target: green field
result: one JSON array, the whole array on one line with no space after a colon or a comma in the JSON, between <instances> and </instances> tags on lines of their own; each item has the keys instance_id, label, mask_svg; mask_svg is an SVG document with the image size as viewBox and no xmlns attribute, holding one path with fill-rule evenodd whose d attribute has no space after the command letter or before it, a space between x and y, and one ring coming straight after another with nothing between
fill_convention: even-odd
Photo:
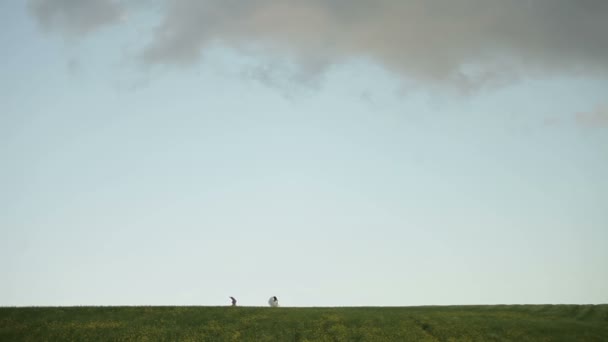
<instances>
[{"instance_id":1,"label":"green field","mask_svg":"<svg viewBox=\"0 0 608 342\"><path fill-rule=\"evenodd\" d=\"M222 307L65 307L0 308L0 341L7 341L160 341L398 341L608 341L608 305L507 305L503 306L466 306L302 308Z\"/></svg>"}]
</instances>

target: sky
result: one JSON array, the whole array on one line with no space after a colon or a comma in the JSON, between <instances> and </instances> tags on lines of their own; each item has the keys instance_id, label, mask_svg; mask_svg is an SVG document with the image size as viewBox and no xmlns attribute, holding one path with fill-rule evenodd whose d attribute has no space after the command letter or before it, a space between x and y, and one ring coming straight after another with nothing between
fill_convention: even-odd
<instances>
[{"instance_id":1,"label":"sky","mask_svg":"<svg viewBox=\"0 0 608 342\"><path fill-rule=\"evenodd\" d=\"M269 296L277 296L282 306L400 306L476 304L608 304L608 42L608 2L601 0L430 0L281 0L129 0L29 0L0 2L0 306L143 305L230 305L229 295L245 306L264 306Z\"/></svg>"}]
</instances>

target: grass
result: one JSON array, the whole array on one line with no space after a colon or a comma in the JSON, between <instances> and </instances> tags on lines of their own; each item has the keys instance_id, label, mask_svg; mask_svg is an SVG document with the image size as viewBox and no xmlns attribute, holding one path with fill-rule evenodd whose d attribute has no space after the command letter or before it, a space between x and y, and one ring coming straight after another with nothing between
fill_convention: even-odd
<instances>
[{"instance_id":1,"label":"grass","mask_svg":"<svg viewBox=\"0 0 608 342\"><path fill-rule=\"evenodd\" d=\"M322 308L203 307L56 307L0 308L0 341L360 341L608 341L608 305L501 305L493 306L378 307Z\"/></svg>"}]
</instances>

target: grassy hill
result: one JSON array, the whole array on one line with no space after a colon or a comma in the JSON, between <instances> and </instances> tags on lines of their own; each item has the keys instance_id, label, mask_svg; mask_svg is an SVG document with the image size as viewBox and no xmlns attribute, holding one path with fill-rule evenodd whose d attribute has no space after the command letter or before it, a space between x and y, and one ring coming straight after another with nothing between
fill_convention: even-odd
<instances>
[{"instance_id":1,"label":"grassy hill","mask_svg":"<svg viewBox=\"0 0 608 342\"><path fill-rule=\"evenodd\" d=\"M45 341L49 340L108 341L156 341L160 340L173 341L608 341L608 305L513 305L505 306L371 307L351 308L272 308L250 307L74 307L0 308L0 341Z\"/></svg>"}]
</instances>

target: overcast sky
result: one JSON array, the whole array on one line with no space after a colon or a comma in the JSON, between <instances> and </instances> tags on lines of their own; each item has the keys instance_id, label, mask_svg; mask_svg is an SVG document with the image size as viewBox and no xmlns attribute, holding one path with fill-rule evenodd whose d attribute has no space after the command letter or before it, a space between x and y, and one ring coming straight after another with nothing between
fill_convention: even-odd
<instances>
[{"instance_id":1,"label":"overcast sky","mask_svg":"<svg viewBox=\"0 0 608 342\"><path fill-rule=\"evenodd\" d=\"M30 0L0 1L0 305L229 305L232 295L243 305L265 305L269 296L277 296L282 306L351 306L546 303L608 303L608 17L608 2L601 0L375 0L173 0Z\"/></svg>"}]
</instances>

